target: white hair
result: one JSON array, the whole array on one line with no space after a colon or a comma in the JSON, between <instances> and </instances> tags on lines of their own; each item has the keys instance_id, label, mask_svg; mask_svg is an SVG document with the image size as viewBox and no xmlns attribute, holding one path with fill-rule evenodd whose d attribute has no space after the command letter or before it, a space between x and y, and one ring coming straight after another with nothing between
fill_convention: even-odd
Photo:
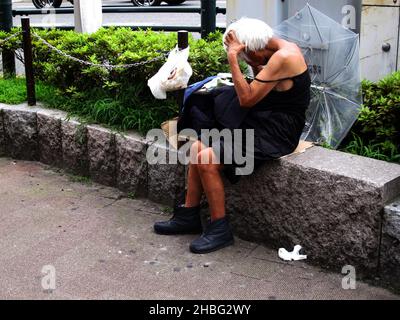
<instances>
[{"instance_id":1,"label":"white hair","mask_svg":"<svg viewBox=\"0 0 400 320\"><path fill-rule=\"evenodd\" d=\"M223 42L225 42L225 39L228 33L233 30L234 31L239 42L246 45L246 51L258 51L264 49L273 36L274 34L273 29L269 25L264 22L260 20L251 18L244 17L229 25L223 37ZM225 43L224 45L225 50L227 50Z\"/></svg>"}]
</instances>

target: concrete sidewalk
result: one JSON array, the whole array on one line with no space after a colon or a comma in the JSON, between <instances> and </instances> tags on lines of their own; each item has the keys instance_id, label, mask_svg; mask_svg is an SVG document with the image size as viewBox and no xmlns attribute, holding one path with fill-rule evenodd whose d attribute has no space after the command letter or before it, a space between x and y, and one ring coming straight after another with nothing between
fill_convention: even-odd
<instances>
[{"instance_id":1,"label":"concrete sidewalk","mask_svg":"<svg viewBox=\"0 0 400 320\"><path fill-rule=\"evenodd\" d=\"M114 189L105 187L56 171L37 163L0 158L0 299L256 299L399 299L399 297L383 289L358 282L356 290L342 290L342 275L328 273L300 262L287 264L280 261L276 252L255 244L237 239L235 246L207 255L194 255L189 252L188 245L195 236L166 237L154 235L151 227L155 221L168 218L167 209L143 199L131 199ZM56 273L56 289L48 292L42 288L42 268L47 265L54 266Z\"/></svg>"}]
</instances>

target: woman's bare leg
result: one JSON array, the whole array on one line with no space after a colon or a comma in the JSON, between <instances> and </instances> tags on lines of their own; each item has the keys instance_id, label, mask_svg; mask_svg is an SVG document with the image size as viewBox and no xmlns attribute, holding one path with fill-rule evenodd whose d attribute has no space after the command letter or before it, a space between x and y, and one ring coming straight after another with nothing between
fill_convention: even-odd
<instances>
[{"instance_id":1,"label":"woman's bare leg","mask_svg":"<svg viewBox=\"0 0 400 320\"><path fill-rule=\"evenodd\" d=\"M199 153L197 162L199 163L196 168L200 177L201 183L207 198L209 204L211 217L211 224L209 224L200 237L191 242L190 247L190 251L197 254L202 254L209 253L234 244L234 236L229 226L229 222L225 217L225 197L223 179L222 181L221 172L224 166L219 163L219 159L215 154L213 148L206 148Z\"/></svg>"},{"instance_id":2,"label":"woman's bare leg","mask_svg":"<svg viewBox=\"0 0 400 320\"><path fill-rule=\"evenodd\" d=\"M188 208L196 207L200 205L201 199L204 191L202 185L202 184L198 170L196 164L190 164L188 174L188 186L185 204L185 207Z\"/></svg>"},{"instance_id":3,"label":"woman's bare leg","mask_svg":"<svg viewBox=\"0 0 400 320\"><path fill-rule=\"evenodd\" d=\"M201 151L198 155L198 163L197 167L201 182L209 204L211 217L212 221L215 221L224 218L226 213L225 210L225 197L224 186L223 181L221 176L221 172L223 165L219 164L219 160L216 156L212 148L206 148Z\"/></svg>"},{"instance_id":4,"label":"woman's bare leg","mask_svg":"<svg viewBox=\"0 0 400 320\"><path fill-rule=\"evenodd\" d=\"M204 191L198 170L197 166L196 161L191 162L189 166L188 177L188 186L185 204L186 208L196 207L200 205L202 195ZM193 145L191 149L191 157L193 154L193 160L197 160L197 156L202 150L206 148L200 141L196 141Z\"/></svg>"}]
</instances>

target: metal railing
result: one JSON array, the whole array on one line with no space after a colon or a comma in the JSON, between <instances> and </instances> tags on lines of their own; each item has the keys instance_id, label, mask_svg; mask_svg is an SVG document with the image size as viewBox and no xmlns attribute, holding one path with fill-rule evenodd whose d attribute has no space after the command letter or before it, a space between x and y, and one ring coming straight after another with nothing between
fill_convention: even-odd
<instances>
[{"instance_id":1,"label":"metal railing","mask_svg":"<svg viewBox=\"0 0 400 320\"><path fill-rule=\"evenodd\" d=\"M132 29L145 29L149 28L158 31L171 31L186 30L192 32L200 32L202 37L204 37L218 29L222 30L225 28L217 28L216 23L216 14L226 14L226 8L216 7L216 0L201 0L201 6L167 6L145 7L137 7L126 5L120 5L116 6L112 5L103 6L103 13L198 13L201 17L201 22L200 26L186 26L182 25L178 26L164 25L122 25L125 27L129 27ZM74 10L73 7L65 7L67 8L37 9L22 9L12 10L12 16L26 16L33 15L56 14L73 14ZM72 29L75 27L71 26L60 26L55 28L66 29Z\"/></svg>"}]
</instances>

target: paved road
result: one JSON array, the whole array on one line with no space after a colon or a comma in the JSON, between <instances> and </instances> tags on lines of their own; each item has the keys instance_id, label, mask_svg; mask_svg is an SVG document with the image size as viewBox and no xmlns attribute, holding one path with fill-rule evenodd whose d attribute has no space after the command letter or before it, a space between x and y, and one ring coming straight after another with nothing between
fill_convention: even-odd
<instances>
[{"instance_id":1,"label":"paved road","mask_svg":"<svg viewBox=\"0 0 400 320\"><path fill-rule=\"evenodd\" d=\"M400 297L382 289L358 282L356 290L348 291L341 289L342 275L329 273L301 262L284 263L278 259L276 252L255 244L237 239L235 246L207 255L192 255L187 248L195 236L164 237L155 235L151 228L155 221L168 218L161 206L142 199L129 199L117 190L92 183L80 183L77 179L34 162L15 161L0 157L0 299L208 299L399 299ZM55 290L47 291L42 288L43 266L49 266L44 271L55 271Z\"/></svg>"},{"instance_id":2,"label":"paved road","mask_svg":"<svg viewBox=\"0 0 400 320\"><path fill-rule=\"evenodd\" d=\"M103 14L103 25L110 25L116 24L121 25L128 25L132 24L143 25L175 25L200 26L200 14L180 13L151 13L147 14L139 13L127 13L123 14L119 13ZM32 24L41 26L46 25L73 25L73 15L44 15L42 16L31 16ZM15 8L33 8L31 1L15 2L13 6ZM123 1L109 1L103 1L103 5L130 5L131 1L127 0ZM217 17L217 26L225 26L226 22L225 15L218 14ZM180 6L200 6L200 1L198 0L189 0ZM226 0L222 1L217 1L217 6L222 7L226 7ZM20 25L20 17L16 17L14 20L14 25ZM64 2L63 7L71 6L70 2ZM162 5L167 6L164 2Z\"/></svg>"}]
</instances>

